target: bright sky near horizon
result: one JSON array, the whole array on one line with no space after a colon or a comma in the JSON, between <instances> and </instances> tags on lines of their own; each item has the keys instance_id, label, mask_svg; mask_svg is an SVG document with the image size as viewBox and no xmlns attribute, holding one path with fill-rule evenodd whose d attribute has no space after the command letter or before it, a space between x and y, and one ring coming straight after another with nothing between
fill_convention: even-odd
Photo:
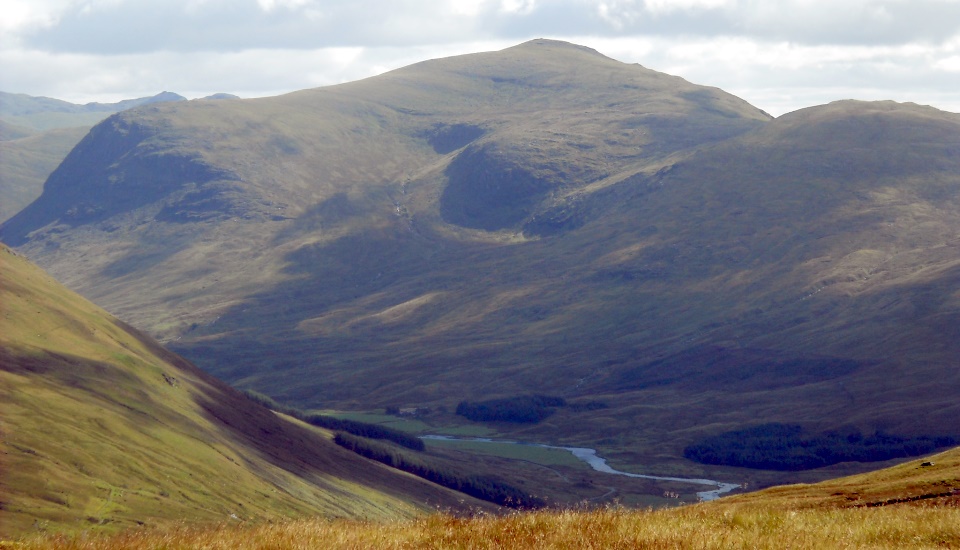
<instances>
[{"instance_id":1,"label":"bright sky near horizon","mask_svg":"<svg viewBox=\"0 0 960 550\"><path fill-rule=\"evenodd\" d=\"M0 91L52 97L77 103L115 101L172 91L193 99L222 91L246 97L259 97L360 79L424 60L474 52L502 49L540 36L589 46L610 57L682 77L694 83L720 87L775 115L840 99L913 101L960 113L960 0L250 0L2 0L0 8Z\"/></svg>"}]
</instances>

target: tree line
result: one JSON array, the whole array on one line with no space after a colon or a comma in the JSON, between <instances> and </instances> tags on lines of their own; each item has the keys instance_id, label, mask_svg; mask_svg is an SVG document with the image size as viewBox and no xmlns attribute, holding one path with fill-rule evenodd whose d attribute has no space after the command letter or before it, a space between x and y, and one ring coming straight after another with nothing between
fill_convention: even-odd
<instances>
[{"instance_id":1,"label":"tree line","mask_svg":"<svg viewBox=\"0 0 960 550\"><path fill-rule=\"evenodd\" d=\"M537 423L553 414L558 407L563 407L567 404L564 398L560 397L541 395L524 395L512 397L475 402L461 401L456 408L456 414L476 422L502 422L525 423Z\"/></svg>"},{"instance_id":2,"label":"tree line","mask_svg":"<svg viewBox=\"0 0 960 550\"><path fill-rule=\"evenodd\" d=\"M708 437L686 448L683 453L686 458L705 464L735 466L768 470L793 471L817 468L848 461L869 462L917 456L928 454L940 448L957 445L960 441L952 436L900 436L877 431L870 435L863 434L858 430L808 433L801 426L776 423L769 423L741 430L731 431Z\"/></svg>"},{"instance_id":3,"label":"tree line","mask_svg":"<svg viewBox=\"0 0 960 550\"><path fill-rule=\"evenodd\" d=\"M420 457L411 457L397 449L342 433L337 433L334 440L340 446L360 455L476 498L507 507L529 509L541 508L546 505L542 499L532 496L517 488L493 477L476 475L466 475L442 466L428 463Z\"/></svg>"}]
</instances>

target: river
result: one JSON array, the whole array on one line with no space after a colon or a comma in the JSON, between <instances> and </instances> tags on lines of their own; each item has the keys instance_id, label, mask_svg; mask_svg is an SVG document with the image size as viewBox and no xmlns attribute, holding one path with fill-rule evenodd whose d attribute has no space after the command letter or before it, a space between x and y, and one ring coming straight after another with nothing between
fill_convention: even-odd
<instances>
[{"instance_id":1,"label":"river","mask_svg":"<svg viewBox=\"0 0 960 550\"><path fill-rule=\"evenodd\" d=\"M604 458L598 456L595 449L589 448L555 446L543 444L521 442L506 440L497 440L486 438L462 438L439 435L425 435L420 437L427 440L458 441L526 445L544 448L564 450L572 453L575 457L591 466L595 471L622 476L663 481L670 481L702 485L713 486L717 488L695 493L703 501L715 500L723 494L740 487L739 483L735 484L706 479L659 476L633 473L617 470L609 466Z\"/></svg>"}]
</instances>

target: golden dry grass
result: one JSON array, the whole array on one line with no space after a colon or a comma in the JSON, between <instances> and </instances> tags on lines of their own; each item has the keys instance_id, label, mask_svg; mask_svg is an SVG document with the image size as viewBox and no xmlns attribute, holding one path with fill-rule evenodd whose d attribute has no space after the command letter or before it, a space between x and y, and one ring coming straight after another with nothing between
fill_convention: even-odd
<instances>
[{"instance_id":1,"label":"golden dry grass","mask_svg":"<svg viewBox=\"0 0 960 550\"><path fill-rule=\"evenodd\" d=\"M223 526L206 529L185 527L163 531L133 531L111 536L48 537L13 544L8 547L26 549L54 548L75 550L181 548L234 549L377 548L387 549L436 548L496 549L501 548L651 548L656 549L715 548L929 548L960 547L960 508L947 506L892 506L879 508L813 509L801 510L733 505L699 505L684 508L659 511L630 511L619 508L585 511L520 513L504 517L457 518L443 513L405 522L385 523L345 521L307 520L252 526Z\"/></svg>"},{"instance_id":2,"label":"golden dry grass","mask_svg":"<svg viewBox=\"0 0 960 550\"><path fill-rule=\"evenodd\" d=\"M464 517L441 513L404 521L361 521L314 519L251 523L132 530L112 535L45 536L7 543L7 547L27 550L52 548L70 550L183 548L226 549L374 548L395 549L422 548L586 548L650 548L655 549L766 548L960 548L960 496L956 491L960 448L930 457L870 473L815 484L779 487L702 504L662 510L630 510L619 506L594 509L574 509ZM895 497L910 503L881 505ZM862 499L843 498L851 494L861 495Z\"/></svg>"}]
</instances>

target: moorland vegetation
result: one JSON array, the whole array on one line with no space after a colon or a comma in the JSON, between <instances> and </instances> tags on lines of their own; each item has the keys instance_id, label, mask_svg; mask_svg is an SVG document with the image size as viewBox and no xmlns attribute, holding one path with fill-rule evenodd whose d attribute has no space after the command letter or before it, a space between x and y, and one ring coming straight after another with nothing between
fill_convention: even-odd
<instances>
[{"instance_id":1,"label":"moorland vegetation","mask_svg":"<svg viewBox=\"0 0 960 550\"><path fill-rule=\"evenodd\" d=\"M131 531L114 536L48 537L24 541L19 547L28 550L50 548L74 550L180 548L292 549L297 548L505 548L668 549L683 548L712 549L741 548L771 549L792 548L896 549L907 548L951 548L960 546L960 451L953 451L872 473L817 484L782 487L701 504L661 510L630 510L620 507L523 512L500 515L479 514L469 517L440 513L402 522L373 522L310 520L234 526L188 527L150 531Z\"/></svg>"}]
</instances>

